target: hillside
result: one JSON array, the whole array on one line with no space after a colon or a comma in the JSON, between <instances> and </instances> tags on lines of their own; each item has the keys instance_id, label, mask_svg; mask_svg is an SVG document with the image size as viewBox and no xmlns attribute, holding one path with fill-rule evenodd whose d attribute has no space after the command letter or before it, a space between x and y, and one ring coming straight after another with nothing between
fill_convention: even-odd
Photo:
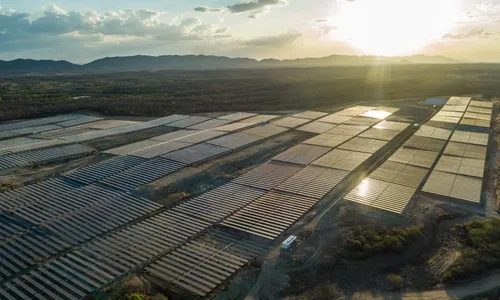
<instances>
[{"instance_id":1,"label":"hillside","mask_svg":"<svg viewBox=\"0 0 500 300\"><path fill-rule=\"evenodd\" d=\"M360 66L376 64L441 64L458 63L458 61L442 56L431 56L419 55L404 57L351 56L339 55L317 58L304 58L289 60L266 59L260 61L249 58L232 58L219 56L189 55L180 56L176 55L156 56L139 56L113 57L108 57L96 60L84 65L78 65L65 61L18 59L11 61L0 61L0 73L33 73L56 72L75 72L79 73L102 72L145 71L174 70L206 70L229 69L266 68L297 67L349 66Z\"/></svg>"}]
</instances>

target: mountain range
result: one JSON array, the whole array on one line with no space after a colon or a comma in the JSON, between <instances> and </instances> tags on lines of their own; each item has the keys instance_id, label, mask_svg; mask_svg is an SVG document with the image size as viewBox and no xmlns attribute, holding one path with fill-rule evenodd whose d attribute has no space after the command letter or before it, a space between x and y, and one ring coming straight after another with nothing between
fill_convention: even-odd
<instances>
[{"instance_id":1,"label":"mountain range","mask_svg":"<svg viewBox=\"0 0 500 300\"><path fill-rule=\"evenodd\" d=\"M379 64L447 64L460 62L444 56L433 56L419 55L400 57L358 56L334 55L318 58L289 59L285 60L269 59L259 60L248 58L233 58L218 56L192 55L182 55L150 56L138 55L137 56L115 57L108 57L100 59L81 65L65 61L21 59L9 61L0 61L0 73L29 73L48 72L55 73L105 72L146 71L173 70L207 70L230 69L265 68L298 67L348 66L357 66Z\"/></svg>"}]
</instances>

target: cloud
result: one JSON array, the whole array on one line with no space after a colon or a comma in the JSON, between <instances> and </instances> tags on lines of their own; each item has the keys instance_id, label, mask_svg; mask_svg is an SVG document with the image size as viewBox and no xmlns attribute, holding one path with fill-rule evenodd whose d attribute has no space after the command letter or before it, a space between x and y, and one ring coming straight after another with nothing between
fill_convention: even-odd
<instances>
[{"instance_id":1,"label":"cloud","mask_svg":"<svg viewBox=\"0 0 500 300\"><path fill-rule=\"evenodd\" d=\"M482 28L478 29L474 29L470 31L467 33L454 34L450 33L444 34L442 38L445 39L453 39L457 40L460 39L464 39L483 36L488 36L491 34L489 33L485 33L484 29Z\"/></svg>"},{"instance_id":2,"label":"cloud","mask_svg":"<svg viewBox=\"0 0 500 300\"><path fill-rule=\"evenodd\" d=\"M321 35L327 35L331 32L338 29L338 27L334 26L330 26L324 25L326 26L322 26L317 30L319 30Z\"/></svg>"},{"instance_id":3,"label":"cloud","mask_svg":"<svg viewBox=\"0 0 500 300\"><path fill-rule=\"evenodd\" d=\"M318 19L320 20L316 20L313 22L319 23L323 23L329 21L325 19Z\"/></svg>"},{"instance_id":4,"label":"cloud","mask_svg":"<svg viewBox=\"0 0 500 300\"><path fill-rule=\"evenodd\" d=\"M243 44L247 46L256 47L282 47L294 43L300 39L303 33L296 31L289 31L279 35L259 37L252 39L244 41Z\"/></svg>"},{"instance_id":5,"label":"cloud","mask_svg":"<svg viewBox=\"0 0 500 300\"><path fill-rule=\"evenodd\" d=\"M0 12L0 40L4 42L13 40L28 39L51 36L58 36L70 33L77 33L81 35L93 35L116 36L148 38L162 40L195 40L215 38L220 32L219 26L206 24L195 18L185 18L169 22L162 21L161 17L167 13L160 11L154 11L145 9L113 11L102 13L93 11L83 14L72 11L68 12L52 4L41 17L30 20L30 13L20 13L13 11ZM0 49L4 46L0 44Z\"/></svg>"},{"instance_id":6,"label":"cloud","mask_svg":"<svg viewBox=\"0 0 500 300\"><path fill-rule=\"evenodd\" d=\"M249 18L256 18L268 12L272 6L282 5L286 5L288 4L287 0L253 0L255 1L242 2L231 5L224 7L219 8L203 7L196 7L194 10L198 12L208 12L213 13L224 12L228 12L234 14L238 14L248 12L250 12Z\"/></svg>"},{"instance_id":7,"label":"cloud","mask_svg":"<svg viewBox=\"0 0 500 300\"><path fill-rule=\"evenodd\" d=\"M287 3L286 1L282 0L256 0L258 1L243 2L232 5L227 6L227 9L232 13L241 13L249 11L259 10L270 6L281 5L286 5Z\"/></svg>"},{"instance_id":8,"label":"cloud","mask_svg":"<svg viewBox=\"0 0 500 300\"><path fill-rule=\"evenodd\" d=\"M199 12L211 12L213 13L220 12L224 10L223 8L218 8L202 7L197 7L193 10Z\"/></svg>"}]
</instances>

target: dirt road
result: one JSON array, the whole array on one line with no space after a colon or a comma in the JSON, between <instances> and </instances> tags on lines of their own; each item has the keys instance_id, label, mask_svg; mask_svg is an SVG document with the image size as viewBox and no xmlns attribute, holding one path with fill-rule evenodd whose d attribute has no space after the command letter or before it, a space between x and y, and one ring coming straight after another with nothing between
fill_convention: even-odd
<instances>
[{"instance_id":1,"label":"dirt road","mask_svg":"<svg viewBox=\"0 0 500 300\"><path fill-rule=\"evenodd\" d=\"M445 289L433 290L429 291L406 293L396 293L384 292L378 295L374 295L373 292L367 293L357 293L353 295L352 299L418 299L422 300L431 299L461 299L469 296L473 296L485 293L494 289L500 286L500 273L497 273L477 281L470 282L459 286L450 287Z\"/></svg>"}]
</instances>

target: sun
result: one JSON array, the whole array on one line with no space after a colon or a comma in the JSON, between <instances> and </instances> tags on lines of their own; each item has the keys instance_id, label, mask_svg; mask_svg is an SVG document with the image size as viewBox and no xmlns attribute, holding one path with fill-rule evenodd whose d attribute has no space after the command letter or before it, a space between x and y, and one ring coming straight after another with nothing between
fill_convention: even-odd
<instances>
[{"instance_id":1,"label":"sun","mask_svg":"<svg viewBox=\"0 0 500 300\"><path fill-rule=\"evenodd\" d=\"M344 0L338 3L337 25L340 34L343 39L366 54L390 56L413 54L450 30L458 15L458 0L356 0L352 1Z\"/></svg>"}]
</instances>

